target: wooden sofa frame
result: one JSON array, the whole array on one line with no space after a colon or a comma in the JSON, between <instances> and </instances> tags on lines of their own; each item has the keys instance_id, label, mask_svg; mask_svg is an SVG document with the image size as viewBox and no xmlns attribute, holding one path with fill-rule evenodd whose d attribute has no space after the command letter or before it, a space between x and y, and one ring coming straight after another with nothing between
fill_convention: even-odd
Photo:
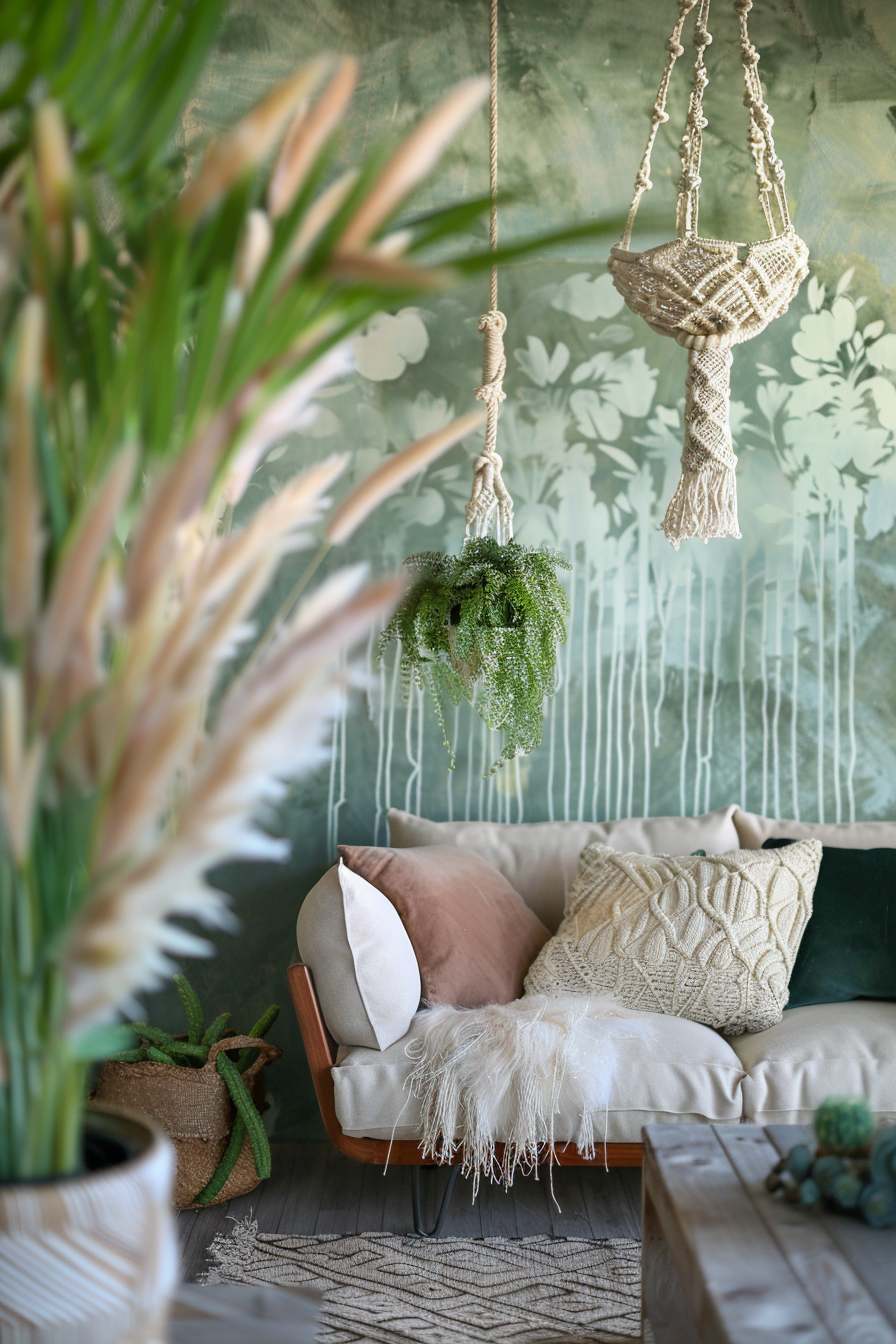
<instances>
[{"instance_id":1,"label":"wooden sofa frame","mask_svg":"<svg viewBox=\"0 0 896 1344\"><path fill-rule=\"evenodd\" d=\"M287 969L287 979L309 1064L320 1112L329 1138L339 1151L357 1161L384 1166L411 1166L415 1230L418 1235L438 1235L446 1215L457 1172L454 1167L436 1225L430 1234L423 1231L420 1213L419 1169L434 1163L425 1161L416 1140L388 1140L352 1137L343 1132L335 1110L335 1088L331 1070L336 1063L337 1047L324 1022L310 969L301 962L295 962ZM541 1162L545 1165L550 1161L559 1166L600 1167L641 1167L644 1151L642 1143L609 1143L599 1146L594 1158L584 1158L570 1145L546 1146ZM498 1145L499 1161L502 1145Z\"/></svg>"}]
</instances>

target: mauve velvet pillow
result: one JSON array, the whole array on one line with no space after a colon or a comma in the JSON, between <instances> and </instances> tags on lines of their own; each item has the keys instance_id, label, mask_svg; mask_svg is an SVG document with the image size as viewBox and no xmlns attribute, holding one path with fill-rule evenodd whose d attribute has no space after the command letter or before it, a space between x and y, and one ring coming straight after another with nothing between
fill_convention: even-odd
<instances>
[{"instance_id":1,"label":"mauve velvet pillow","mask_svg":"<svg viewBox=\"0 0 896 1344\"><path fill-rule=\"evenodd\" d=\"M399 849L340 845L338 851L348 868L366 879L393 903L405 926L419 964L423 999L429 1003L468 1008L513 1001L522 995L523 981L530 964L551 935L510 884L493 866L477 855L448 844Z\"/></svg>"}]
</instances>

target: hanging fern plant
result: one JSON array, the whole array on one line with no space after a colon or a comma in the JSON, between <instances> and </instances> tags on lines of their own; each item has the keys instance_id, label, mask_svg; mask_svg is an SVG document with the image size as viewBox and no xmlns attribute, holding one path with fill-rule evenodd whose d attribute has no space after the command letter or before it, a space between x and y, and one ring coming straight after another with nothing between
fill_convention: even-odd
<instances>
[{"instance_id":1,"label":"hanging fern plant","mask_svg":"<svg viewBox=\"0 0 896 1344\"><path fill-rule=\"evenodd\" d=\"M445 711L448 703L472 702L489 728L504 732L504 748L487 773L492 774L507 760L534 750L542 740L544 698L554 692L557 644L565 641L569 602L556 570L572 568L558 552L548 548L531 549L512 541L502 544L488 536L468 538L458 557L427 551L409 557L404 564L417 576L380 638L380 657L392 641L399 641L402 685L406 697L414 683L431 694L452 769L456 760L447 730Z\"/></svg>"},{"instance_id":2,"label":"hanging fern plant","mask_svg":"<svg viewBox=\"0 0 896 1344\"><path fill-rule=\"evenodd\" d=\"M569 602L556 570L572 568L553 548L526 548L513 540L513 501L502 477L503 461L497 450L498 419L507 364L503 341L508 319L498 309L497 238L497 0L490 0L490 241L493 254L488 311L478 320L483 339L483 381L475 396L486 405L485 443L474 465L472 494L466 508L467 535L459 557L424 551L408 558L404 564L417 576L380 638L380 659L391 641L399 641L402 687L406 700L414 683L430 692L453 770L456 759L444 716L447 703L472 702L489 728L504 732L504 749L486 774L491 775L507 761L537 748L542 738L545 697L554 693L557 646L566 640Z\"/></svg>"}]
</instances>

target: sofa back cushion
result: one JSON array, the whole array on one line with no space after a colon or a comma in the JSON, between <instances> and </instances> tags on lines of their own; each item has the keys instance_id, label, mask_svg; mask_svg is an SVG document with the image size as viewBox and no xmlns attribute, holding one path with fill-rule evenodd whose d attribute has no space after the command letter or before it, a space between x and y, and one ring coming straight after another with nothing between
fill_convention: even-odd
<instances>
[{"instance_id":1,"label":"sofa back cushion","mask_svg":"<svg viewBox=\"0 0 896 1344\"><path fill-rule=\"evenodd\" d=\"M575 821L508 824L476 821L436 822L391 808L388 815L390 845L398 849L426 845L452 845L479 855L499 870L548 929L554 932L562 920L566 895L575 878L581 853L587 844L603 843L621 851L643 853L689 853L700 848L708 853L721 853L741 847L733 820L735 805L693 818L664 817L620 820L599 823Z\"/></svg>"},{"instance_id":2,"label":"sofa back cushion","mask_svg":"<svg viewBox=\"0 0 896 1344\"><path fill-rule=\"evenodd\" d=\"M790 1007L795 1007L865 998L896 1000L896 848L854 849L825 846L813 899L813 914L798 952L790 984ZM774 837L765 841L763 849L790 845L791 840Z\"/></svg>"},{"instance_id":3,"label":"sofa back cushion","mask_svg":"<svg viewBox=\"0 0 896 1344\"><path fill-rule=\"evenodd\" d=\"M896 848L896 822L882 821L839 823L820 823L779 820L747 812L737 806L733 819L739 839L738 843L742 848L759 849L768 838L787 838L794 839L817 838L826 847L855 849Z\"/></svg>"},{"instance_id":4,"label":"sofa back cushion","mask_svg":"<svg viewBox=\"0 0 896 1344\"><path fill-rule=\"evenodd\" d=\"M788 982L801 939L812 912L812 898L823 848L818 840L805 840L780 850L737 851L712 857L623 854L599 844L584 849L579 874L570 893L563 923L530 968L525 985L527 994L596 994L610 992L626 1008L685 1017L733 1035L746 1031L762 1031L779 1021L788 998Z\"/></svg>"},{"instance_id":5,"label":"sofa back cushion","mask_svg":"<svg viewBox=\"0 0 896 1344\"><path fill-rule=\"evenodd\" d=\"M405 1035L421 1000L421 981L414 950L393 904L376 888L341 862L330 869L307 895L298 915L296 932L300 955L311 971L325 1024L338 1044L383 1050Z\"/></svg>"},{"instance_id":6,"label":"sofa back cushion","mask_svg":"<svg viewBox=\"0 0 896 1344\"><path fill-rule=\"evenodd\" d=\"M339 845L339 853L349 868L377 887L395 905L410 939L420 970L423 998L428 1003L470 1008L510 1002L521 995L524 976L536 954L551 935L501 873L477 855L452 846L438 845L403 849Z\"/></svg>"}]
</instances>

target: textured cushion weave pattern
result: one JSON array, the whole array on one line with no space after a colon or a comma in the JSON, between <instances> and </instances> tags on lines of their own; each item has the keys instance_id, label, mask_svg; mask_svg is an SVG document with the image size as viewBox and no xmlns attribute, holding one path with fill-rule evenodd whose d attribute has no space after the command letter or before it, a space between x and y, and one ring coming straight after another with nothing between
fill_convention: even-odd
<instances>
[{"instance_id":1,"label":"textured cushion weave pattern","mask_svg":"<svg viewBox=\"0 0 896 1344\"><path fill-rule=\"evenodd\" d=\"M628 1008L685 1017L735 1035L745 1031L761 1031L778 1022L787 1003L788 983L799 944L812 910L812 897L822 852L820 841L808 839L778 851L737 851L712 857L622 854L604 845L589 845L582 853L579 874L568 898L566 914L556 936L540 951L525 980L527 994L612 993Z\"/></svg>"}]
</instances>

